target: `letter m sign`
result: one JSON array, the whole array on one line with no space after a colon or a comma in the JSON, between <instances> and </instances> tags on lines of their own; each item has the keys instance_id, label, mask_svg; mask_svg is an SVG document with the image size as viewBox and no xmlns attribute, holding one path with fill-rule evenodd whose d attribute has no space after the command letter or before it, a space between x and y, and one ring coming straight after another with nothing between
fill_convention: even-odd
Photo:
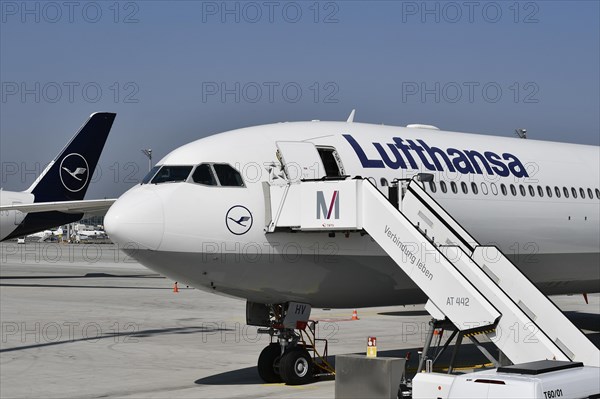
<instances>
[{"instance_id":1,"label":"letter m sign","mask_svg":"<svg viewBox=\"0 0 600 399\"><path fill-rule=\"evenodd\" d=\"M339 219L339 191L335 190L333 193L331 199L326 199L323 191L317 191L317 203L316 209L317 219L331 219L333 212L334 219Z\"/></svg>"}]
</instances>

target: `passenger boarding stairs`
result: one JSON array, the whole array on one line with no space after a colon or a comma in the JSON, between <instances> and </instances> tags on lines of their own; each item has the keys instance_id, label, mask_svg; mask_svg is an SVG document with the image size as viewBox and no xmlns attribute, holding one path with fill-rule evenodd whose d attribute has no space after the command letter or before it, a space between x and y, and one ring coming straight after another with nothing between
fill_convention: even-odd
<instances>
[{"instance_id":1,"label":"passenger boarding stairs","mask_svg":"<svg viewBox=\"0 0 600 399\"><path fill-rule=\"evenodd\" d=\"M554 304L494 246L482 246L414 180L403 182L397 206L379 191L368 179L347 179L304 181L282 185L268 185L265 192L271 205L267 210L267 234L276 231L327 231L331 232L366 231L428 297L426 309L437 320L449 320L463 336L486 335L514 364L547 359L578 361L590 366L600 366L600 352L578 328L572 324Z\"/></svg>"}]
</instances>

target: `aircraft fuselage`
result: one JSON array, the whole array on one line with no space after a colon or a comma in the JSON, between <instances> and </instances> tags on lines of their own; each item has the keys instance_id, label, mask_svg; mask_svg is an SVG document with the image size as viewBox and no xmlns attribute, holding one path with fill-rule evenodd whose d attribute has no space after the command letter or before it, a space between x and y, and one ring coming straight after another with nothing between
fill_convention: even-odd
<instances>
[{"instance_id":1,"label":"aircraft fuselage","mask_svg":"<svg viewBox=\"0 0 600 399\"><path fill-rule=\"evenodd\" d=\"M384 193L394 180L412 177L421 172L434 174L435 187L426 185L427 191L482 244L496 244L545 294L561 294L597 292L600 285L600 163L598 147L409 128L338 122L297 122L254 127L224 133L201 139L176 149L159 162L159 166L191 166L186 180L137 185L127 192L110 209L105 221L106 232L129 254L149 268L180 282L201 289L263 303L304 302L316 307L352 307L400 305L425 302L426 297L369 236L356 233L331 235L320 232L280 232L265 234L268 202L264 184L285 184L276 142L309 142L322 149L335 151L339 174L367 177ZM213 165L228 164L242 174L243 186L211 185L197 168L203 164ZM298 173L309 171L312 165L308 159L307 165L295 165Z\"/></svg>"}]
</instances>

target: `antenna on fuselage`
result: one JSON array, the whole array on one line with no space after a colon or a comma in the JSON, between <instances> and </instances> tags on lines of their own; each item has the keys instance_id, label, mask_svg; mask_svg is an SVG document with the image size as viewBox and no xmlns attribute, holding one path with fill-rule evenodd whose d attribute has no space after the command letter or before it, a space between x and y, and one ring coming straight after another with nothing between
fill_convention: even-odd
<instances>
[{"instance_id":1,"label":"antenna on fuselage","mask_svg":"<svg viewBox=\"0 0 600 399\"><path fill-rule=\"evenodd\" d=\"M518 128L520 129L516 129L515 132L518 137L522 139L527 139L527 130L522 128Z\"/></svg>"},{"instance_id":2,"label":"antenna on fuselage","mask_svg":"<svg viewBox=\"0 0 600 399\"><path fill-rule=\"evenodd\" d=\"M350 114L347 120L348 123L352 123L354 120L355 113L355 109L353 109Z\"/></svg>"}]
</instances>

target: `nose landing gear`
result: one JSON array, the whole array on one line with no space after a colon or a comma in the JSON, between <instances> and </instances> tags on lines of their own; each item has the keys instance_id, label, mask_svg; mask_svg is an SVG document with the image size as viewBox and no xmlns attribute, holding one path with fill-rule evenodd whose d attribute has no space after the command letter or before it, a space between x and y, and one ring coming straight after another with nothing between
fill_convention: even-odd
<instances>
[{"instance_id":1,"label":"nose landing gear","mask_svg":"<svg viewBox=\"0 0 600 399\"><path fill-rule=\"evenodd\" d=\"M283 382L289 385L304 385L312 382L317 378L325 376L331 376L335 374L333 367L327 362L328 343L326 339L317 339L316 332L318 322L310 320L295 320L295 328L290 328L283 315L284 305L272 305L270 309L270 327L261 329L257 332L270 335L272 342L262 350L258 360L257 368L260 377L267 383L276 383ZM322 356L317 349L317 342L323 349ZM274 338L278 341L273 342Z\"/></svg>"}]
</instances>

